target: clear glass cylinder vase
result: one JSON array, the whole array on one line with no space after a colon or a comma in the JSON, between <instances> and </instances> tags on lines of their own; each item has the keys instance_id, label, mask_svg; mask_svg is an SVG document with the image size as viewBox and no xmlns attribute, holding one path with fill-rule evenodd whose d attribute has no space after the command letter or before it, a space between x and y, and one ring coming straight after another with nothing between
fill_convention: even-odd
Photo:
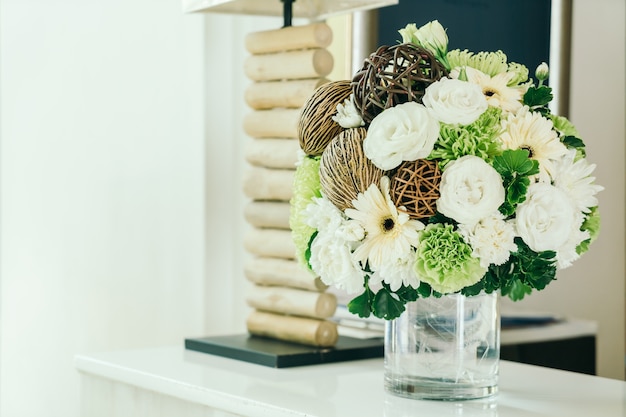
<instances>
[{"instance_id":1,"label":"clear glass cylinder vase","mask_svg":"<svg viewBox=\"0 0 626 417\"><path fill-rule=\"evenodd\" d=\"M388 392L408 398L446 400L461 400L487 397L497 393L500 346L500 321L498 297L496 293L488 294L482 293L476 296L468 297L457 294L419 299L406 305L406 311L398 318L386 323L385 340L385 388Z\"/></svg>"}]
</instances>

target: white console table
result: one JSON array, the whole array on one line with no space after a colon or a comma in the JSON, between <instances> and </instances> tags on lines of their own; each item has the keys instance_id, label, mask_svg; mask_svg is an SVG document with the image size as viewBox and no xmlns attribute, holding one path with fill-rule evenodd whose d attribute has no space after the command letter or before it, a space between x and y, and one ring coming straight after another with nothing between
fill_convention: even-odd
<instances>
[{"instance_id":1,"label":"white console table","mask_svg":"<svg viewBox=\"0 0 626 417\"><path fill-rule=\"evenodd\" d=\"M626 382L504 361L501 362L499 393L495 398L460 402L445 402L410 400L386 394L383 387L383 359L375 359L300 367L277 369L187 350L182 345L141 350L110 352L77 356L74 363L81 374L81 415L92 417L141 417L145 416L212 417L252 416L257 417L390 417L428 416L515 417L519 416L622 417L626 416Z\"/></svg>"}]
</instances>

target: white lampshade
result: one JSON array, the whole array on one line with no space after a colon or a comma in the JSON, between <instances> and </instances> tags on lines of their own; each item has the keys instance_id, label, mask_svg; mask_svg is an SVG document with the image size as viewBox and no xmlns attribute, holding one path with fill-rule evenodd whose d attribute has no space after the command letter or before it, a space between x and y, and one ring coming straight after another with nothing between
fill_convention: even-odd
<instances>
[{"instance_id":1,"label":"white lampshade","mask_svg":"<svg viewBox=\"0 0 626 417\"><path fill-rule=\"evenodd\" d=\"M256 15L281 16L283 13L283 3L279 0L182 0L183 8L183 12L207 12ZM386 6L398 4L398 0L296 0L293 4L293 16L298 18L321 19L337 14L378 8Z\"/></svg>"}]
</instances>

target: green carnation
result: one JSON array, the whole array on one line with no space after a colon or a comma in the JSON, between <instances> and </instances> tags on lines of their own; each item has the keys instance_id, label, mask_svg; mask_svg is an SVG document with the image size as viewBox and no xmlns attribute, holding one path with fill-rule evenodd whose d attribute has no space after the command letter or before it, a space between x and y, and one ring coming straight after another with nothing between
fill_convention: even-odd
<instances>
[{"instance_id":1,"label":"green carnation","mask_svg":"<svg viewBox=\"0 0 626 417\"><path fill-rule=\"evenodd\" d=\"M291 206L289 222L292 233L292 238L296 248L296 258L304 265L308 265L305 254L308 248L311 237L316 230L306 224L305 219L303 215L304 211L314 197L321 197L319 173L320 160L319 156L314 157L306 156L298 166L294 174L293 194L290 202Z\"/></svg>"},{"instance_id":2,"label":"green carnation","mask_svg":"<svg viewBox=\"0 0 626 417\"><path fill-rule=\"evenodd\" d=\"M417 259L414 268L420 279L430 285L433 290L442 293L451 293L459 291L465 287L476 284L485 274L487 269L480 266L480 262L478 258L472 256L472 249L463 239L461 235L454 231L452 225L436 224L429 224L420 236L420 241L416 251Z\"/></svg>"},{"instance_id":3,"label":"green carnation","mask_svg":"<svg viewBox=\"0 0 626 417\"><path fill-rule=\"evenodd\" d=\"M440 136L435 145L435 147L427 159L436 159L440 161L440 167L443 169L450 161L455 160L465 155L474 155L488 161L501 152L500 146L497 139L501 132L500 118L501 110L495 107L490 107L473 123L465 126L455 125L441 124L440 131Z\"/></svg>"}]
</instances>

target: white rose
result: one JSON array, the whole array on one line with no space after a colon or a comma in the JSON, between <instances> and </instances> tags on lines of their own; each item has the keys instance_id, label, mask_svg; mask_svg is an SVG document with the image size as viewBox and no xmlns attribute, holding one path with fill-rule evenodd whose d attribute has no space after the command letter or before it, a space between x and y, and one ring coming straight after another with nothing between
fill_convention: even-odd
<instances>
[{"instance_id":1,"label":"white rose","mask_svg":"<svg viewBox=\"0 0 626 417\"><path fill-rule=\"evenodd\" d=\"M395 168L403 161L412 161L429 156L439 135L439 123L423 105L413 102L409 102L387 109L373 119L369 127L363 146L365 155L379 168L383 170L389 170Z\"/></svg>"},{"instance_id":2,"label":"white rose","mask_svg":"<svg viewBox=\"0 0 626 417\"><path fill-rule=\"evenodd\" d=\"M549 250L557 250L563 246L569 241L572 230L576 229L579 216L571 200L564 191L548 183L536 183L529 186L526 200L516 208L516 223L517 233L532 250L538 252Z\"/></svg>"},{"instance_id":3,"label":"white rose","mask_svg":"<svg viewBox=\"0 0 626 417\"><path fill-rule=\"evenodd\" d=\"M488 107L487 101L479 85L455 79L443 78L427 87L422 101L427 108L431 109L435 118L444 123L449 124L456 124L467 125L472 123L478 119L480 115L486 111Z\"/></svg>"},{"instance_id":4,"label":"white rose","mask_svg":"<svg viewBox=\"0 0 626 417\"><path fill-rule=\"evenodd\" d=\"M437 201L437 211L463 224L472 225L495 212L504 201L505 197L505 191L502 183L502 179L496 170L478 156L466 155L448 164L442 175L440 186L440 197Z\"/></svg>"}]
</instances>

